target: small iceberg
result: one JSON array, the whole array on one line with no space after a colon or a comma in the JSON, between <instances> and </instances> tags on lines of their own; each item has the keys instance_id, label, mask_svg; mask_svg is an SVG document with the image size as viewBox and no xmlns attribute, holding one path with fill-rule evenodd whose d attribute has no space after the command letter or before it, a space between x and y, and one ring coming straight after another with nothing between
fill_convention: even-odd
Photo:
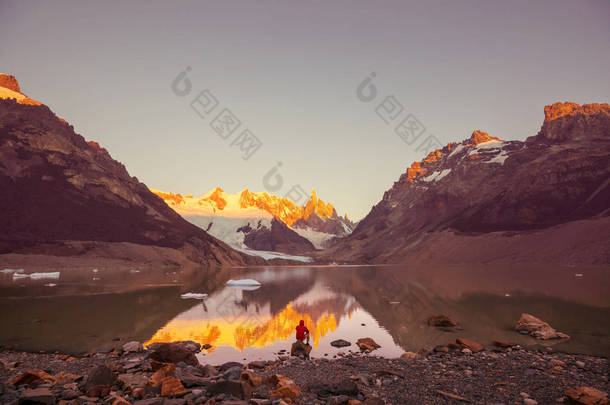
<instances>
[{"instance_id":1,"label":"small iceberg","mask_svg":"<svg viewBox=\"0 0 610 405\"><path fill-rule=\"evenodd\" d=\"M208 297L208 294L202 293L186 293L179 296L183 299L197 299L202 300Z\"/></svg>"},{"instance_id":2,"label":"small iceberg","mask_svg":"<svg viewBox=\"0 0 610 405\"><path fill-rule=\"evenodd\" d=\"M43 272L41 273L32 273L29 275L31 279L59 279L60 277L60 272Z\"/></svg>"},{"instance_id":3,"label":"small iceberg","mask_svg":"<svg viewBox=\"0 0 610 405\"><path fill-rule=\"evenodd\" d=\"M22 279L27 278L30 276L27 274L17 273L13 273L13 277L12 275L13 280L18 279Z\"/></svg>"},{"instance_id":4,"label":"small iceberg","mask_svg":"<svg viewBox=\"0 0 610 405\"><path fill-rule=\"evenodd\" d=\"M226 285L229 286L250 287L257 286L261 286L261 283L255 280L251 279L246 279L234 280L230 279L232 280L227 281Z\"/></svg>"},{"instance_id":5,"label":"small iceberg","mask_svg":"<svg viewBox=\"0 0 610 405\"><path fill-rule=\"evenodd\" d=\"M130 272L128 273L135 274L140 273L140 270L138 269L133 269L128 271Z\"/></svg>"},{"instance_id":6,"label":"small iceberg","mask_svg":"<svg viewBox=\"0 0 610 405\"><path fill-rule=\"evenodd\" d=\"M98 273L99 270L97 269L93 269L92 272L94 273Z\"/></svg>"},{"instance_id":7,"label":"small iceberg","mask_svg":"<svg viewBox=\"0 0 610 405\"><path fill-rule=\"evenodd\" d=\"M58 285L54 283L53 283L48 283L43 285L46 287L54 287Z\"/></svg>"},{"instance_id":8,"label":"small iceberg","mask_svg":"<svg viewBox=\"0 0 610 405\"><path fill-rule=\"evenodd\" d=\"M8 274L15 273L23 273L24 271L24 269L7 269L9 268L1 270L0 269L0 273Z\"/></svg>"}]
</instances>

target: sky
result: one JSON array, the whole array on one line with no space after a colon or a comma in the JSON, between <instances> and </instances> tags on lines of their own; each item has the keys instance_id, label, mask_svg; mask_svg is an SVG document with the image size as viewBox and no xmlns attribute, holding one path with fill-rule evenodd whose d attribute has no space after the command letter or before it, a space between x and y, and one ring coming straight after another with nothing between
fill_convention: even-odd
<instances>
[{"instance_id":1,"label":"sky","mask_svg":"<svg viewBox=\"0 0 610 405\"><path fill-rule=\"evenodd\" d=\"M363 218L413 161L423 159L428 139L442 144L463 141L477 128L506 140L522 140L537 133L542 123L544 106L557 101L608 102L610 91L610 1L354 1L139 1L121 2L0 0L0 71L17 77L25 94L44 103L74 126L76 132L101 144L136 177L153 189L199 195L219 186L231 194L246 189L295 197L295 190L316 190L317 195L354 219ZM411 124L415 116L419 131L406 141L395 132L405 118ZM373 73L371 84L362 82Z\"/></svg>"}]
</instances>

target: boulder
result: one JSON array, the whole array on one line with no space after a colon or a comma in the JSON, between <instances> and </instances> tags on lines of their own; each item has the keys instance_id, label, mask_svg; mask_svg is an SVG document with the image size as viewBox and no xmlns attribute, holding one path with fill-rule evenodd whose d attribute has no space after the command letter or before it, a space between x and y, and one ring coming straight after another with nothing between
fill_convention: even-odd
<instances>
[{"instance_id":1,"label":"boulder","mask_svg":"<svg viewBox=\"0 0 610 405\"><path fill-rule=\"evenodd\" d=\"M437 316L432 316L428 318L427 323L429 326L446 327L452 327L457 326L457 321L447 316L443 315L435 315Z\"/></svg>"},{"instance_id":2,"label":"boulder","mask_svg":"<svg viewBox=\"0 0 610 405\"><path fill-rule=\"evenodd\" d=\"M130 402L121 397L116 397L114 401L113 400L112 405L132 405Z\"/></svg>"},{"instance_id":3,"label":"boulder","mask_svg":"<svg viewBox=\"0 0 610 405\"><path fill-rule=\"evenodd\" d=\"M516 324L515 329L520 332L526 332L533 337L544 340L551 339L569 339L568 335L558 332L547 323L530 314L522 313L520 318Z\"/></svg>"},{"instance_id":4,"label":"boulder","mask_svg":"<svg viewBox=\"0 0 610 405\"><path fill-rule=\"evenodd\" d=\"M345 378L337 382L331 383L323 383L314 388L317 392L317 397L323 399L328 398L334 396L346 395L351 397L358 396L359 390L355 382L348 378Z\"/></svg>"},{"instance_id":5,"label":"boulder","mask_svg":"<svg viewBox=\"0 0 610 405\"><path fill-rule=\"evenodd\" d=\"M161 382L161 397L177 397L185 395L188 391L184 387L179 379L171 376L166 376Z\"/></svg>"},{"instance_id":6,"label":"boulder","mask_svg":"<svg viewBox=\"0 0 610 405\"><path fill-rule=\"evenodd\" d=\"M200 345L194 342L187 341L185 342L155 343L148 346L148 350L151 351L150 358L158 362L171 363L178 364L176 363L183 362L189 365L195 366L200 365L195 355L199 351Z\"/></svg>"},{"instance_id":7,"label":"boulder","mask_svg":"<svg viewBox=\"0 0 610 405\"><path fill-rule=\"evenodd\" d=\"M248 364L248 368L255 369L263 369L266 367L267 363L264 361L253 361Z\"/></svg>"},{"instance_id":8,"label":"boulder","mask_svg":"<svg viewBox=\"0 0 610 405\"><path fill-rule=\"evenodd\" d=\"M232 362L227 362L217 367L217 369L220 373L224 373L224 372L233 367L235 367L239 366L240 368L243 367L242 363L231 361Z\"/></svg>"},{"instance_id":9,"label":"boulder","mask_svg":"<svg viewBox=\"0 0 610 405\"><path fill-rule=\"evenodd\" d=\"M366 351L369 352L381 347L380 345L375 342L372 338L366 337L368 338L362 338L358 339L356 343L362 351Z\"/></svg>"},{"instance_id":10,"label":"boulder","mask_svg":"<svg viewBox=\"0 0 610 405\"><path fill-rule=\"evenodd\" d=\"M145 375L139 374L120 374L118 377L118 381L126 388L133 391L135 389L141 387L145 387L147 384L149 379Z\"/></svg>"},{"instance_id":11,"label":"boulder","mask_svg":"<svg viewBox=\"0 0 610 405\"><path fill-rule=\"evenodd\" d=\"M55 405L55 398L51 391L47 388L38 388L36 389L27 389L22 393L18 403L21 404L33 405L31 404L44 405Z\"/></svg>"},{"instance_id":12,"label":"boulder","mask_svg":"<svg viewBox=\"0 0 610 405\"><path fill-rule=\"evenodd\" d=\"M306 344L298 340L292 344L291 349L291 356L303 356L307 358L309 357L309 353L311 352L312 348L309 344Z\"/></svg>"},{"instance_id":13,"label":"boulder","mask_svg":"<svg viewBox=\"0 0 610 405\"><path fill-rule=\"evenodd\" d=\"M143 351L143 347L141 343L137 341L131 341L129 342L124 344L123 347L124 352L128 353L131 352L141 352Z\"/></svg>"},{"instance_id":14,"label":"boulder","mask_svg":"<svg viewBox=\"0 0 610 405\"><path fill-rule=\"evenodd\" d=\"M474 353L480 352L480 351L484 350L484 346L481 344L475 341L463 338L457 338L456 342L461 348L465 348L469 349Z\"/></svg>"},{"instance_id":15,"label":"boulder","mask_svg":"<svg viewBox=\"0 0 610 405\"><path fill-rule=\"evenodd\" d=\"M401 355L401 358L406 359L415 359L420 357L419 354L409 351L407 351Z\"/></svg>"},{"instance_id":16,"label":"boulder","mask_svg":"<svg viewBox=\"0 0 610 405\"><path fill-rule=\"evenodd\" d=\"M88 389L97 386L110 386L114 384L116 380L116 376L111 369L104 365L100 365L95 368L89 375L84 389Z\"/></svg>"},{"instance_id":17,"label":"boulder","mask_svg":"<svg viewBox=\"0 0 610 405\"><path fill-rule=\"evenodd\" d=\"M159 369L152 374L148 379L147 385L152 387L156 387L161 385L162 381L165 377L171 376L175 370L175 366L170 363L163 367Z\"/></svg>"},{"instance_id":18,"label":"boulder","mask_svg":"<svg viewBox=\"0 0 610 405\"><path fill-rule=\"evenodd\" d=\"M296 399L301 395L301 390L295 382L287 377L280 375L274 375L277 380L275 387L269 394L269 398L287 398Z\"/></svg>"},{"instance_id":19,"label":"boulder","mask_svg":"<svg viewBox=\"0 0 610 405\"><path fill-rule=\"evenodd\" d=\"M216 382L211 384L207 388L207 393L214 395L222 394L229 395L239 398L244 399L249 399L252 395L252 388L249 384L242 381L228 380L220 380Z\"/></svg>"},{"instance_id":20,"label":"boulder","mask_svg":"<svg viewBox=\"0 0 610 405\"><path fill-rule=\"evenodd\" d=\"M240 380L244 381L248 383L253 387L257 387L261 385L262 383L262 376L260 376L256 374L249 370L245 370L241 373Z\"/></svg>"},{"instance_id":21,"label":"boulder","mask_svg":"<svg viewBox=\"0 0 610 405\"><path fill-rule=\"evenodd\" d=\"M565 395L574 403L584 405L606 405L610 404L610 402L608 399L608 394L600 390L590 387L584 386L583 386L565 391Z\"/></svg>"},{"instance_id":22,"label":"boulder","mask_svg":"<svg viewBox=\"0 0 610 405\"><path fill-rule=\"evenodd\" d=\"M338 339L331 342L330 345L334 347L346 347L351 345L351 343L347 341L342 339Z\"/></svg>"},{"instance_id":23,"label":"boulder","mask_svg":"<svg viewBox=\"0 0 610 405\"><path fill-rule=\"evenodd\" d=\"M223 378L227 379L228 380L238 380L242 374L242 367L240 364L239 366L235 366L228 369L222 374Z\"/></svg>"},{"instance_id":24,"label":"boulder","mask_svg":"<svg viewBox=\"0 0 610 405\"><path fill-rule=\"evenodd\" d=\"M54 384L56 383L56 379L52 376L42 370L36 369L26 371L9 381L9 384L16 386L25 384L26 385L37 385L45 383Z\"/></svg>"},{"instance_id":25,"label":"boulder","mask_svg":"<svg viewBox=\"0 0 610 405\"><path fill-rule=\"evenodd\" d=\"M205 377L210 377L215 376L219 374L218 370L213 366L207 364L200 367L201 371L202 370L204 378Z\"/></svg>"}]
</instances>

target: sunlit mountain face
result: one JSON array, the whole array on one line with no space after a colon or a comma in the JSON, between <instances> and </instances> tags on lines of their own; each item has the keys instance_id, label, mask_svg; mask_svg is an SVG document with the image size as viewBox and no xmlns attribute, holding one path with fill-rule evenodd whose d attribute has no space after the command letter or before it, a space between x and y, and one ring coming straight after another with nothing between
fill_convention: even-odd
<instances>
[{"instance_id":1,"label":"sunlit mountain face","mask_svg":"<svg viewBox=\"0 0 610 405\"><path fill-rule=\"evenodd\" d=\"M189 221L239 250L264 251L273 251L288 254L301 254L322 248L332 239L349 235L355 227L347 215L339 216L334 206L318 198L314 189L306 203L300 207L288 198L282 198L263 192L255 193L246 189L236 194L230 194L218 187L201 196L184 195L155 190L151 190L160 197L173 209Z\"/></svg>"}]
</instances>

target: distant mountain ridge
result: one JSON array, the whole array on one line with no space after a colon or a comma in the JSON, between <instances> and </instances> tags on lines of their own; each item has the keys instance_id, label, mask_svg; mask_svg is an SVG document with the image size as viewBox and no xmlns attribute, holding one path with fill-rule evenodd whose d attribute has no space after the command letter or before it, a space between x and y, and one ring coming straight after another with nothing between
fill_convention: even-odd
<instances>
[{"instance_id":1,"label":"distant mountain ridge","mask_svg":"<svg viewBox=\"0 0 610 405\"><path fill-rule=\"evenodd\" d=\"M448 145L427 155L422 161L414 162L384 195L382 199L358 225L352 234L338 242L323 254L326 259L362 262L446 261L533 260L557 260L567 262L606 263L610 262L610 126L610 105L604 104L557 103L545 108L545 120L539 133L524 141L504 141L477 130L465 141Z\"/></svg>"},{"instance_id":2,"label":"distant mountain ridge","mask_svg":"<svg viewBox=\"0 0 610 405\"><path fill-rule=\"evenodd\" d=\"M256 250L276 250L280 252L292 254L304 253L316 249L321 249L332 238L345 236L352 232L355 225L347 216L340 217L333 205L318 198L314 189L306 205L298 206L288 198L282 198L263 192L255 193L246 189L237 194L230 194L218 187L201 196L197 197L155 190L151 190L165 201L168 205L185 218L220 239L238 248L250 248Z\"/></svg>"}]
</instances>

